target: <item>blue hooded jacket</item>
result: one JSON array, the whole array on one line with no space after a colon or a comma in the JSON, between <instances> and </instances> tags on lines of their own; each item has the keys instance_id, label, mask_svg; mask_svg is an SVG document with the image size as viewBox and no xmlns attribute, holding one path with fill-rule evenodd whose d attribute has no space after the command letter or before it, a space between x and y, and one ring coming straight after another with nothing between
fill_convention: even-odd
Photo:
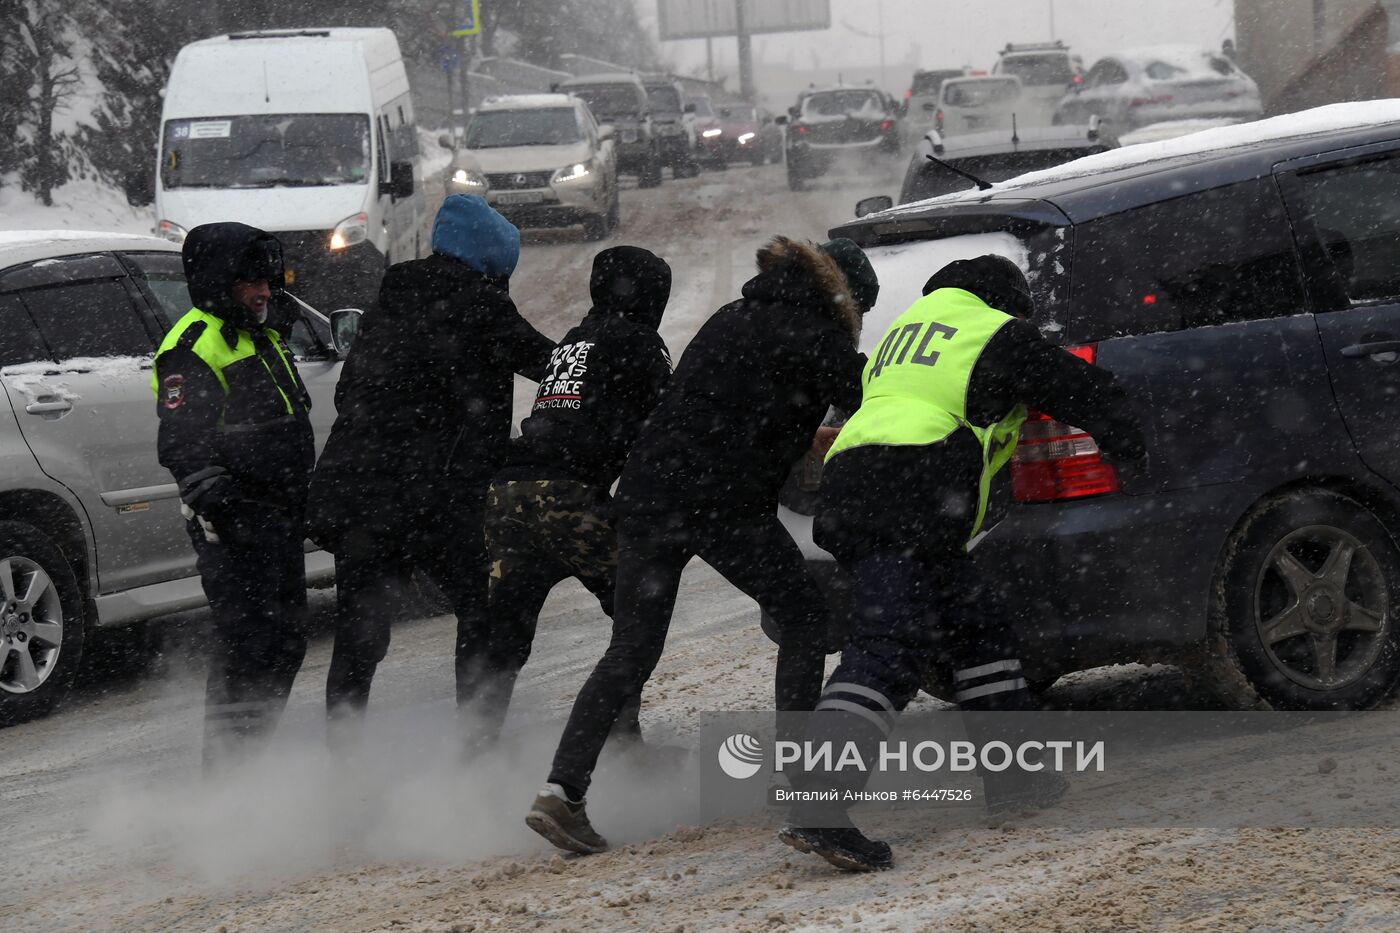
<instances>
[{"instance_id":1,"label":"blue hooded jacket","mask_svg":"<svg viewBox=\"0 0 1400 933\"><path fill-rule=\"evenodd\" d=\"M437 214L432 231L432 251L456 260L490 278L508 279L517 265L520 253L520 235L518 229L477 195L452 194L444 200Z\"/></svg>"}]
</instances>

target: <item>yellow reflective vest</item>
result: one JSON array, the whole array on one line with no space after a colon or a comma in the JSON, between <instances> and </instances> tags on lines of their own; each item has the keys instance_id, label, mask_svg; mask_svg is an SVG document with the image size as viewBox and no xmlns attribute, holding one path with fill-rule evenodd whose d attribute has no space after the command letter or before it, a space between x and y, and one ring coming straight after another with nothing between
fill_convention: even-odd
<instances>
[{"instance_id":1,"label":"yellow reflective vest","mask_svg":"<svg viewBox=\"0 0 1400 933\"><path fill-rule=\"evenodd\" d=\"M282 385L293 387L299 385L299 378L292 362L283 351L280 338L276 331L267 330L269 342L286 373L286 380L279 378L265 358L259 355L252 336L246 330L236 329L237 343L231 348L223 335L224 320L197 308L191 308L165 336L156 354L157 365L153 370L150 386L154 394L160 398L159 363L161 355L183 342L212 372L227 396L230 392L229 369L246 360L254 359L261 364L269 378L259 389L264 392L267 387L275 390L287 415L293 415L297 407ZM191 328L200 324L205 326L192 342L185 337ZM227 412L219 420L224 423Z\"/></svg>"},{"instance_id":2,"label":"yellow reflective vest","mask_svg":"<svg viewBox=\"0 0 1400 933\"><path fill-rule=\"evenodd\" d=\"M992 478L1011 458L1027 413L1020 404L995 423L984 425L972 424L967 417L967 396L973 370L989 342L1013 317L991 307L969 291L944 287L920 299L892 323L864 368L862 404L841 431L827 456L828 461L848 450L865 446L926 446L944 442L960 428L967 427L980 442L983 462L979 485L979 504L970 538L979 532L985 516Z\"/></svg>"}]
</instances>

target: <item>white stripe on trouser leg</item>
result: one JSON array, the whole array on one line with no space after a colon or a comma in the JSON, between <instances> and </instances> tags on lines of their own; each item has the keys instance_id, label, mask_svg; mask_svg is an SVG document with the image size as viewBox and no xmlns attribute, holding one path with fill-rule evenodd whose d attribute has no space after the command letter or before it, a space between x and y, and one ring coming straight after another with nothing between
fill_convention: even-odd
<instances>
[{"instance_id":1,"label":"white stripe on trouser leg","mask_svg":"<svg viewBox=\"0 0 1400 933\"><path fill-rule=\"evenodd\" d=\"M884 734L888 734L893 728L893 716L877 712L852 702L838 699L824 699L816 706L816 711L837 711L855 713L865 718L872 723Z\"/></svg>"},{"instance_id":2,"label":"white stripe on trouser leg","mask_svg":"<svg viewBox=\"0 0 1400 933\"><path fill-rule=\"evenodd\" d=\"M985 696L1027 688L1027 682L1023 677L1014 679L996 682L956 692L955 699L959 703Z\"/></svg>"},{"instance_id":3,"label":"white stripe on trouser leg","mask_svg":"<svg viewBox=\"0 0 1400 933\"><path fill-rule=\"evenodd\" d=\"M876 690L857 684L841 682L828 684L823 692L824 697L835 693L845 693L866 698L876 702L887 711L892 714L896 712L894 706L890 700Z\"/></svg>"},{"instance_id":4,"label":"white stripe on trouser leg","mask_svg":"<svg viewBox=\"0 0 1400 933\"><path fill-rule=\"evenodd\" d=\"M954 679L959 680L970 680L996 673L1007 672L1020 672L1022 663L1017 659L1005 659L954 672Z\"/></svg>"}]
</instances>

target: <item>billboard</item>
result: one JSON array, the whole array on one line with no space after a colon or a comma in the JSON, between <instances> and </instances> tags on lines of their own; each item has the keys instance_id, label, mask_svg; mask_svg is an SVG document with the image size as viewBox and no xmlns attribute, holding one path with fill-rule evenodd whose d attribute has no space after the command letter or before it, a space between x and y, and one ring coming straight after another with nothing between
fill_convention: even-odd
<instances>
[{"instance_id":1,"label":"billboard","mask_svg":"<svg viewBox=\"0 0 1400 933\"><path fill-rule=\"evenodd\" d=\"M808 30L823 30L831 27L830 0L658 0L659 28L661 40L671 40L731 36L737 33L736 3L743 2L746 31L751 34Z\"/></svg>"}]
</instances>

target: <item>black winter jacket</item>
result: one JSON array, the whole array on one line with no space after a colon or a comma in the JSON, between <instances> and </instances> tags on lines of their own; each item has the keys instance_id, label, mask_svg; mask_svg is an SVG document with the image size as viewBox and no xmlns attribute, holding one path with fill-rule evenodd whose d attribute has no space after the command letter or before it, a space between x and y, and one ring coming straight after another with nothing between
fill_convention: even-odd
<instances>
[{"instance_id":1,"label":"black winter jacket","mask_svg":"<svg viewBox=\"0 0 1400 933\"><path fill-rule=\"evenodd\" d=\"M222 370L228 390L193 347L209 328L202 320L185 327L176 342L155 357L156 408L160 421L157 438L158 458L185 491L185 479L210 467L223 467L237 488L229 508L238 508L238 501L299 510L304 504L315 455L313 430L309 420L310 400L292 361L292 353L275 330L257 321L253 313L233 300L231 292L241 262L250 252L280 251L271 235L236 222L202 225L191 231L183 250L186 278L193 305L221 322L216 336L232 351L244 333L251 339L255 355L239 360Z\"/></svg>"},{"instance_id":2,"label":"black winter jacket","mask_svg":"<svg viewBox=\"0 0 1400 933\"><path fill-rule=\"evenodd\" d=\"M855 348L859 317L838 267L815 247L778 238L758 252L760 274L743 286L743 298L716 311L690 342L662 401L627 459L618 493L618 512L621 517L675 513L704 515L720 513L753 521L772 517L778 493L793 464L808 449L830 406L851 412L860 402L859 378L865 359Z\"/></svg>"},{"instance_id":3,"label":"black winter jacket","mask_svg":"<svg viewBox=\"0 0 1400 933\"><path fill-rule=\"evenodd\" d=\"M497 476L503 480L571 480L597 487L601 496L616 479L633 444L658 401L671 373L670 355L656 329L669 298L670 270L664 261L643 249L623 246L602 251L595 260L591 288L595 304L587 316L562 339L552 352L550 370L541 382L533 410L521 425L522 435L514 441L508 464Z\"/></svg>"},{"instance_id":4,"label":"black winter jacket","mask_svg":"<svg viewBox=\"0 0 1400 933\"><path fill-rule=\"evenodd\" d=\"M813 538L845 564L875 550L911 550L929 563L962 555L977 509L982 457L981 447L972 432L963 427L945 441L927 446L866 446L845 450L826 464ZM1125 393L1109 371L1086 363L1044 339L1031 323L1013 318L987 343L970 376L966 412L971 423L985 425L1001 420L1019 403L1089 432L1108 456L1123 463L1144 456L1143 434Z\"/></svg>"},{"instance_id":5,"label":"black winter jacket","mask_svg":"<svg viewBox=\"0 0 1400 933\"><path fill-rule=\"evenodd\" d=\"M336 389L337 418L312 481L314 500L354 501L368 486L434 484L423 491L428 497L443 492L442 483L482 485L502 463L508 448L514 373L538 380L545 370L553 344L518 313L504 285L447 256L435 255L394 265L385 274L376 311L366 314Z\"/></svg>"}]
</instances>

